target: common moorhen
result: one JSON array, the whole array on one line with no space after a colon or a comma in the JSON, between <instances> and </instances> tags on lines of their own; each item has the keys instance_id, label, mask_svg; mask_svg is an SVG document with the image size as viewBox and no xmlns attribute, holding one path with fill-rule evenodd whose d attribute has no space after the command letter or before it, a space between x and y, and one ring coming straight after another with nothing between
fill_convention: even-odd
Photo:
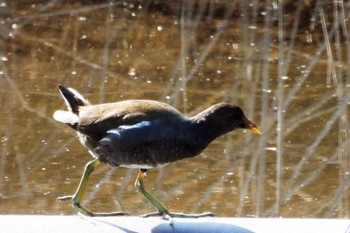
<instances>
[{"instance_id":1,"label":"common moorhen","mask_svg":"<svg viewBox=\"0 0 350 233\"><path fill-rule=\"evenodd\" d=\"M150 100L130 100L112 103L93 105L74 89L59 85L59 89L68 107L68 111L59 110L55 112L53 116L56 121L64 123L76 130L80 141L90 152L94 159L87 163L79 185L74 195L62 197L60 199L72 199L73 206L81 213L91 216L127 215L123 212L109 213L94 213L80 204L86 187L89 175L99 163L107 163L113 167L139 168L139 172L135 182L136 189L151 203L157 208L158 212L149 214L144 216L160 215L165 218L174 217L190 217L213 216L211 213L193 214L172 213L159 201L144 188L143 181L146 172L152 168L162 166L168 163L198 155L216 138L224 134L239 128L251 130L260 135L260 131L255 124L248 120L241 109L234 105L226 103L219 103L208 108L197 115L192 117L185 116L168 104Z\"/></svg>"}]
</instances>

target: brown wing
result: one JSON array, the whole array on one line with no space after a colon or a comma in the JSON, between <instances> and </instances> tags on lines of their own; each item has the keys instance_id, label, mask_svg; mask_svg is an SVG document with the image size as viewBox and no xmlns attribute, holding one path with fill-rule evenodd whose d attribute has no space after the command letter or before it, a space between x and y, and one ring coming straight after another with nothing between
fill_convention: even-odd
<instances>
[{"instance_id":1,"label":"brown wing","mask_svg":"<svg viewBox=\"0 0 350 233\"><path fill-rule=\"evenodd\" d=\"M79 108L79 122L77 128L78 131L82 133L90 136L98 140L104 137L109 129L114 129L122 125L133 125L142 121L163 120L165 121L183 117L181 113L169 105L160 102L147 100L129 100L120 102L107 104L93 105Z\"/></svg>"}]
</instances>

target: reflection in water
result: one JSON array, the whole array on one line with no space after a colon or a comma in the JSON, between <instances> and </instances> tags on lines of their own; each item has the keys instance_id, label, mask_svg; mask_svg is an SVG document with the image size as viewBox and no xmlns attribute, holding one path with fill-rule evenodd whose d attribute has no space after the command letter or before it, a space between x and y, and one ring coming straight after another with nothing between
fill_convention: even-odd
<instances>
[{"instance_id":1,"label":"reflection in water","mask_svg":"<svg viewBox=\"0 0 350 233\"><path fill-rule=\"evenodd\" d=\"M332 6L289 4L273 7L262 4L197 3L189 0L182 3L122 2L93 3L81 1L76 3L37 2L18 4L12 2L0 4L2 30L0 34L0 138L1 146L0 169L0 193L1 213L70 214L75 212L70 203L56 201L57 196L74 193L84 165L91 158L77 140L73 131L55 122L52 118L53 110L64 107L56 88L61 83L76 88L94 103L109 102L136 98L157 100L169 103L191 116L217 102L225 101L237 104L262 128L262 137L254 137L248 132L243 138L232 133L218 139L198 157L173 164L149 172L145 183L170 209L182 212L198 212L209 211L226 216L345 217L349 215L349 180L348 105L350 101L348 71L349 57L347 27L344 18L349 10L346 5ZM125 211L141 214L153 211L152 207L135 192L133 184L137 170L119 168L114 170L102 165L91 178L89 194L85 198L87 206L97 211ZM330 15L324 16L323 7L331 8Z\"/></svg>"}]
</instances>

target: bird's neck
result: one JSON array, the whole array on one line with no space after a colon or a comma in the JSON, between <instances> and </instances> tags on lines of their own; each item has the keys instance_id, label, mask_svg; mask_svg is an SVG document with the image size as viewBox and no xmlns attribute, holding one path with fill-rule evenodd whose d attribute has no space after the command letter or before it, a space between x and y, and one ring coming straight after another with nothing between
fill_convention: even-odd
<instances>
[{"instance_id":1,"label":"bird's neck","mask_svg":"<svg viewBox=\"0 0 350 233\"><path fill-rule=\"evenodd\" d=\"M212 112L208 109L189 119L191 120L192 126L198 137L202 138L203 141L208 144L215 139L220 136L228 132L228 131L224 126L223 122L217 122L212 116Z\"/></svg>"}]
</instances>

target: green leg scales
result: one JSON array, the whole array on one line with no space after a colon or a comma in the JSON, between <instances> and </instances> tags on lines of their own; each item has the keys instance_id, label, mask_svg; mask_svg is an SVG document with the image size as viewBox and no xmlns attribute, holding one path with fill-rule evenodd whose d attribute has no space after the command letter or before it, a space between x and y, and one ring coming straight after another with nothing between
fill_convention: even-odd
<instances>
[{"instance_id":1,"label":"green leg scales","mask_svg":"<svg viewBox=\"0 0 350 233\"><path fill-rule=\"evenodd\" d=\"M102 213L95 213L93 212L81 205L81 202L87 185L88 179L90 175L94 170L101 162L97 159L94 159L86 164L80 183L74 195L70 196L65 196L57 198L60 200L66 200L71 199L73 204L73 205L78 212L92 217L103 216L116 216L129 215L126 213L122 212Z\"/></svg>"},{"instance_id":2,"label":"green leg scales","mask_svg":"<svg viewBox=\"0 0 350 233\"><path fill-rule=\"evenodd\" d=\"M169 219L174 217L183 218L192 218L207 217L211 217L215 216L214 214L209 212L198 214L193 214L175 213L169 212L167 208L151 194L147 191L145 189L143 182L144 177L147 170L145 169L140 169L140 170L136 179L135 184L136 189L158 210L158 212L147 214L142 217L159 216L161 216L166 219Z\"/></svg>"}]
</instances>

